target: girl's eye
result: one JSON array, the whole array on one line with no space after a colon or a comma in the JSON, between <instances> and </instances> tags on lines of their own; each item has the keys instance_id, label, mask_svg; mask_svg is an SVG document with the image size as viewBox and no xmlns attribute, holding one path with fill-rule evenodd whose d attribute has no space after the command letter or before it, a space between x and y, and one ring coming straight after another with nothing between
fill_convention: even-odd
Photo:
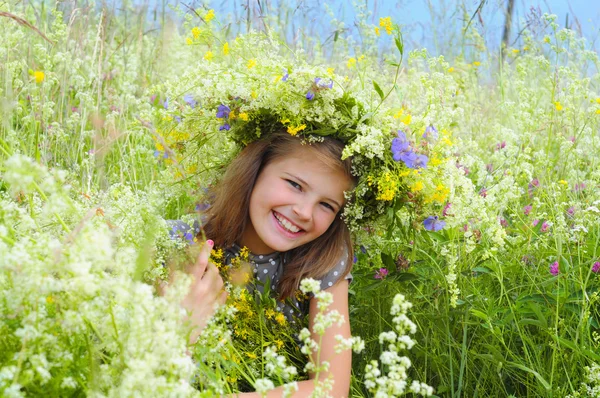
<instances>
[{"instance_id":1,"label":"girl's eye","mask_svg":"<svg viewBox=\"0 0 600 398\"><path fill-rule=\"evenodd\" d=\"M334 212L335 212L335 209L329 204L325 202L321 202L322 205L327 208Z\"/></svg>"},{"instance_id":2,"label":"girl's eye","mask_svg":"<svg viewBox=\"0 0 600 398\"><path fill-rule=\"evenodd\" d=\"M299 190L301 190L301 186L297 183L291 180L286 180L291 186Z\"/></svg>"}]
</instances>

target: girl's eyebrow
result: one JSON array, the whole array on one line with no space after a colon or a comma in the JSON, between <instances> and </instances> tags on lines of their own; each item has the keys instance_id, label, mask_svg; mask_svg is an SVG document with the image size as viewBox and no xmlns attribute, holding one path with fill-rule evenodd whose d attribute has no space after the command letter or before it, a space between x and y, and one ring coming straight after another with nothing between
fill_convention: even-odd
<instances>
[{"instance_id":1,"label":"girl's eyebrow","mask_svg":"<svg viewBox=\"0 0 600 398\"><path fill-rule=\"evenodd\" d=\"M309 188L310 188L310 185L305 181L301 178L295 175L285 172L283 173L295 179L296 179ZM335 204L338 208L341 208L341 205L335 200L331 198L326 198Z\"/></svg>"}]
</instances>

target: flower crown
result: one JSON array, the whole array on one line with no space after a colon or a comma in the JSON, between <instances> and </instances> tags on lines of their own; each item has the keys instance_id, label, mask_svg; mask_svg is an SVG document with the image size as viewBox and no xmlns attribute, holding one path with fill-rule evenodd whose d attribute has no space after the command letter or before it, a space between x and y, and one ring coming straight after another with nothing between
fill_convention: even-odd
<instances>
[{"instance_id":1,"label":"flower crown","mask_svg":"<svg viewBox=\"0 0 600 398\"><path fill-rule=\"evenodd\" d=\"M351 230L355 231L395 209L402 208L404 203L419 201L412 186L427 167L433 146L427 143L437 139L437 130L432 126L427 127L411 122L410 116L399 118L398 113L384 107L382 91L376 83L372 89L362 87L357 80L337 75L331 67L305 64L300 57L289 57L279 54L279 47L256 33L237 38L233 44L226 43L229 54L221 60L214 59L198 65L195 71L184 75L171 92L186 92L181 103L172 100L171 116L182 121L180 130L201 132L195 136L199 148L211 148L203 155L204 161L226 147L228 142L238 149L269 134L285 131L310 143L330 136L345 143L342 158L352 157L352 173L359 178L355 190L346 193L347 202L342 216ZM416 143L410 140L410 133L412 126L425 130Z\"/></svg>"}]
</instances>

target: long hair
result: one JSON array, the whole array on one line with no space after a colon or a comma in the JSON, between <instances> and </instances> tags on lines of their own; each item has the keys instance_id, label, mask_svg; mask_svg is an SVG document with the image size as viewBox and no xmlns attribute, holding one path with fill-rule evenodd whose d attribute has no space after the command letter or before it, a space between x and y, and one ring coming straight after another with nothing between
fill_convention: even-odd
<instances>
[{"instance_id":1,"label":"long hair","mask_svg":"<svg viewBox=\"0 0 600 398\"><path fill-rule=\"evenodd\" d=\"M223 177L208 193L210 205L207 211L204 229L206 237L214 240L217 246L226 248L238 243L250 219L249 214L250 198L257 178L264 167L276 159L286 156L303 145L300 139L283 132L271 134L246 146L232 162L227 169ZM288 252L288 258L278 288L280 299L288 298L296 292L302 279L309 277L316 278L322 277L336 266L344 254L348 256L344 259L346 267L341 277L345 276L350 272L353 256L353 250L350 232L341 217L342 208L326 232L316 239ZM342 170L355 185L356 179L351 173L351 159L341 160L343 144L335 139L326 137L323 142L312 143L308 148L314 151L315 156L326 168Z\"/></svg>"}]
</instances>

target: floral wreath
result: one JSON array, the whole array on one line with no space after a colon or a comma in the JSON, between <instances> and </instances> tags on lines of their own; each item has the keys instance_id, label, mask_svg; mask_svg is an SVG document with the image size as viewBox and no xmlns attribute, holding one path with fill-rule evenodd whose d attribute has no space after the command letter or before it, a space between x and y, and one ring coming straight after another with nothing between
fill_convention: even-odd
<instances>
[{"instance_id":1,"label":"floral wreath","mask_svg":"<svg viewBox=\"0 0 600 398\"><path fill-rule=\"evenodd\" d=\"M354 190L346 193L347 202L342 217L352 232L370 226L384 215L391 216L407 203L442 206L449 192L436 192L436 179L442 174L433 167L443 163L434 143L438 140L438 129L413 120L404 108L396 112L384 106L385 95L376 82L371 89L363 87L356 80L336 74L333 69L320 65L309 65L300 58L281 55L277 46L261 34L249 34L237 38L233 44L225 43L227 56L201 63L185 75L171 88L170 107L164 106L171 119L179 121L175 130L197 132L189 141L196 141L194 148L210 147L213 152L215 143L222 145L228 141L237 150L273 132L285 131L309 143L320 141L325 137L332 137L345 143L342 158L352 157L352 172L359 180ZM428 198L420 195L421 191L428 193Z\"/></svg>"}]
</instances>

